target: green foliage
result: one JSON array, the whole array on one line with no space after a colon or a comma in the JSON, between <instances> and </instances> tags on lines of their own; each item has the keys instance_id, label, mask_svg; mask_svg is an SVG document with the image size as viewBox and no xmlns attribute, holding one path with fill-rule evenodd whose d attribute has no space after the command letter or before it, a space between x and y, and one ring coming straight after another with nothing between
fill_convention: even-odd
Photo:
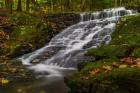
<instances>
[{"instance_id":1,"label":"green foliage","mask_svg":"<svg viewBox=\"0 0 140 93\"><path fill-rule=\"evenodd\" d=\"M132 53L131 56L138 57L140 57L140 48L135 48Z\"/></svg>"},{"instance_id":2,"label":"green foliage","mask_svg":"<svg viewBox=\"0 0 140 93\"><path fill-rule=\"evenodd\" d=\"M25 25L29 25L27 26L32 25L34 25L32 26L39 24L39 22L43 22L44 21L40 18L42 17L36 17L23 13L18 13L16 14L9 17L11 17L11 21L16 25L20 26Z\"/></svg>"},{"instance_id":3,"label":"green foliage","mask_svg":"<svg viewBox=\"0 0 140 93\"><path fill-rule=\"evenodd\" d=\"M13 0L13 2L8 0L4 0L8 3L6 3L3 1L0 2L0 6L2 7L6 6L4 7L8 8L11 13L12 13L12 9L15 10L21 10L18 12L25 11L28 13L30 12L32 13L34 12L43 13L41 12L45 13L68 12L73 12L94 11L101 10L105 8L109 8L123 6L128 8L139 9L140 3L140 1L138 0L29 0L31 1L27 0L22 0L22 2L19 0Z\"/></svg>"}]
</instances>

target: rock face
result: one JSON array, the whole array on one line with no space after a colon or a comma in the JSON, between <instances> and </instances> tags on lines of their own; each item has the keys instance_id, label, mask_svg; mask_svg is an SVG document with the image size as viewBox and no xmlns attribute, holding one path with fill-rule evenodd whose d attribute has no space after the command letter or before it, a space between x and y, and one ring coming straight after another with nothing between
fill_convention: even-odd
<instances>
[{"instance_id":1,"label":"rock face","mask_svg":"<svg viewBox=\"0 0 140 93\"><path fill-rule=\"evenodd\" d=\"M45 16L46 20L48 23L49 24L50 24L54 31L55 32L59 32L67 27L77 23L80 21L80 15L79 14L71 13L64 13L60 14L54 14Z\"/></svg>"},{"instance_id":2,"label":"rock face","mask_svg":"<svg viewBox=\"0 0 140 93\"><path fill-rule=\"evenodd\" d=\"M33 47L29 44L25 44L27 43L23 44L16 45L16 47L14 51L11 55L12 58L23 55L27 53L28 53L33 50Z\"/></svg>"}]
</instances>

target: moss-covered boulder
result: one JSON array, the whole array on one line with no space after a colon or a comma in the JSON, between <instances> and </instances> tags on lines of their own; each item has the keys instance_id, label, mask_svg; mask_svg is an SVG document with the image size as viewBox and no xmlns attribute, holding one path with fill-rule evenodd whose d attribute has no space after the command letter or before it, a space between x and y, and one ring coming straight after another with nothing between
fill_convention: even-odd
<instances>
[{"instance_id":1,"label":"moss-covered boulder","mask_svg":"<svg viewBox=\"0 0 140 93\"><path fill-rule=\"evenodd\" d=\"M110 44L120 45L124 44L129 45L135 45L139 46L140 38L139 39L140 35L140 16L138 15L133 16L123 17L119 23L118 24L116 30L113 34L112 36L112 40Z\"/></svg>"},{"instance_id":2,"label":"moss-covered boulder","mask_svg":"<svg viewBox=\"0 0 140 93\"><path fill-rule=\"evenodd\" d=\"M102 59L116 57L120 57L118 58L123 57L127 55L127 53L131 47L126 45L106 45L98 48L87 50L89 51L85 54L88 56L93 56L97 59Z\"/></svg>"},{"instance_id":3,"label":"moss-covered boulder","mask_svg":"<svg viewBox=\"0 0 140 93\"><path fill-rule=\"evenodd\" d=\"M123 68L119 68L113 69L113 70L109 72L101 71L100 69L98 70L97 67L96 68L92 68L93 70L93 72L85 70L87 71L82 71L79 73L73 75L66 79L65 80L70 88L71 86L71 92L69 93L139 93L140 91L140 78L139 80L140 74L140 69L136 68L127 68L129 67ZM100 73L96 75L93 73L97 72L95 71L100 71ZM84 73L86 72L86 74Z\"/></svg>"},{"instance_id":4,"label":"moss-covered boulder","mask_svg":"<svg viewBox=\"0 0 140 93\"><path fill-rule=\"evenodd\" d=\"M139 80L140 74L140 67L139 62L140 62L139 58L122 58L121 60L114 58L111 59L106 59L94 62L88 62L79 64L79 73L75 73L75 74L70 76L65 79L65 81L71 88L71 92L69 93L139 93L140 91L140 78ZM133 61L134 62L130 64L131 61Z\"/></svg>"}]
</instances>

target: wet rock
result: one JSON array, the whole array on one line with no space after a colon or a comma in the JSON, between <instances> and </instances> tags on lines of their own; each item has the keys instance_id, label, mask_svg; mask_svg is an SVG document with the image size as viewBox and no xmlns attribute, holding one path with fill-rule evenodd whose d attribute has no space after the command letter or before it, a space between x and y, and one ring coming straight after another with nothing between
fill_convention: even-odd
<instances>
[{"instance_id":1,"label":"wet rock","mask_svg":"<svg viewBox=\"0 0 140 93\"><path fill-rule=\"evenodd\" d=\"M50 55L48 54L50 53L45 53L43 56L44 59L48 59Z\"/></svg>"},{"instance_id":2,"label":"wet rock","mask_svg":"<svg viewBox=\"0 0 140 93\"><path fill-rule=\"evenodd\" d=\"M60 32L61 30L66 28L67 27L77 23L80 21L80 15L79 14L69 13L61 13L59 14L54 14L45 16L46 21L51 25L53 30L55 31L53 32Z\"/></svg>"},{"instance_id":3,"label":"wet rock","mask_svg":"<svg viewBox=\"0 0 140 93\"><path fill-rule=\"evenodd\" d=\"M0 60L0 64L1 62L0 67L0 72L1 70L0 75L0 79L4 79L4 81L6 80L6 82L3 82L2 83L7 83L7 85L12 84L14 84L20 81L20 83L23 81L31 81L35 79L33 74L24 68L24 67L21 63L20 61L14 60ZM10 82L7 82L8 81ZM0 85L1 87L1 84Z\"/></svg>"},{"instance_id":4,"label":"wet rock","mask_svg":"<svg viewBox=\"0 0 140 93\"><path fill-rule=\"evenodd\" d=\"M35 59L30 62L33 64L37 64L41 61L39 59Z\"/></svg>"},{"instance_id":5,"label":"wet rock","mask_svg":"<svg viewBox=\"0 0 140 93\"><path fill-rule=\"evenodd\" d=\"M13 57L17 57L28 53L32 51L33 49L33 48L30 44L26 44L25 43L17 45L16 44L14 51L8 56Z\"/></svg>"}]
</instances>

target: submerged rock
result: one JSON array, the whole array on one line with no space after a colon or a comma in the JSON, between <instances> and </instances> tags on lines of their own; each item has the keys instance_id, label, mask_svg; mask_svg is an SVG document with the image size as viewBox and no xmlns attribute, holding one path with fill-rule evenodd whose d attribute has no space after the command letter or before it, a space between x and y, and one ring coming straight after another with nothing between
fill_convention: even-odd
<instances>
[{"instance_id":1,"label":"submerged rock","mask_svg":"<svg viewBox=\"0 0 140 93\"><path fill-rule=\"evenodd\" d=\"M30 62L33 64L37 64L41 61L39 59L35 59Z\"/></svg>"}]
</instances>

